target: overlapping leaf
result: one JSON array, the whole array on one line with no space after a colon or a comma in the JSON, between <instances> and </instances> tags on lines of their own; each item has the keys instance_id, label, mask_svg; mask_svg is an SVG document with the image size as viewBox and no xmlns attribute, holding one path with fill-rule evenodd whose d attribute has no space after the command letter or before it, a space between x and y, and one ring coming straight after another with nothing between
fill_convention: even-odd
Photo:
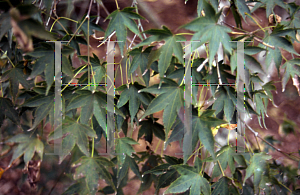
<instances>
[{"instance_id":1,"label":"overlapping leaf","mask_svg":"<svg viewBox=\"0 0 300 195\"><path fill-rule=\"evenodd\" d=\"M213 117L212 116L214 112L214 110L206 110L199 116L201 117L195 117L192 122L192 128L196 130L194 131L197 133L200 140L204 146L209 152L212 156L214 158L215 158L214 147L214 141L215 143L211 129L211 127L215 127L222 124L226 123L226 121ZM186 158L185 161L186 163Z\"/></svg>"},{"instance_id":2,"label":"overlapping leaf","mask_svg":"<svg viewBox=\"0 0 300 195\"><path fill-rule=\"evenodd\" d=\"M241 155L236 153L234 149L230 146L227 145L227 146L222 147L216 154L218 162L219 161L222 168L222 170L226 170L227 166L229 166L232 175L234 173L236 168L234 162L235 161L236 161L240 162L242 166L246 167L246 163L244 157ZM215 164L215 165L213 169L212 178L220 176L222 173L218 164Z\"/></svg>"},{"instance_id":3,"label":"overlapping leaf","mask_svg":"<svg viewBox=\"0 0 300 195\"><path fill-rule=\"evenodd\" d=\"M216 12L218 11L219 4L218 0L198 0L197 9L197 13L199 18L201 16L201 12L205 7L204 1L209 2Z\"/></svg>"},{"instance_id":4,"label":"overlapping leaf","mask_svg":"<svg viewBox=\"0 0 300 195\"><path fill-rule=\"evenodd\" d=\"M183 105L184 96L183 98L184 89L183 86L179 87L178 84L170 79L164 79L170 83L163 83L160 89L158 89L158 85L157 84L147 88L140 90L140 92L148 92L150 93L161 94L152 100L144 114L141 119L142 119L149 115L164 109L163 117L163 121L165 129L165 134L168 135L168 133L176 119L177 113L179 113L179 110Z\"/></svg>"},{"instance_id":5,"label":"overlapping leaf","mask_svg":"<svg viewBox=\"0 0 300 195\"><path fill-rule=\"evenodd\" d=\"M287 83L290 77L292 78L296 75L300 76L300 59L298 58L296 59L292 59L288 61L285 62L282 66L285 70L282 80L282 88L284 92Z\"/></svg>"},{"instance_id":6,"label":"overlapping leaf","mask_svg":"<svg viewBox=\"0 0 300 195\"><path fill-rule=\"evenodd\" d=\"M280 48L285 50L293 54L298 55L298 54L294 49L293 45L290 40L285 37L287 35L291 35L291 33L295 30L291 29L284 29L283 25L279 25L275 28L274 28L273 32L270 34L267 32L265 32L265 36L263 40L263 41L271 46L273 46L276 48L274 49L267 47L266 63L267 67L268 68L271 63L274 62L276 67L278 71L282 61L282 57L281 53Z\"/></svg>"},{"instance_id":7,"label":"overlapping leaf","mask_svg":"<svg viewBox=\"0 0 300 195\"><path fill-rule=\"evenodd\" d=\"M195 170L196 169L187 165L176 165L172 167L174 168L178 171L181 176L173 182L165 192L165 194L170 193L179 193L184 192L190 189L190 195L197 195L202 192L204 194L211 194L211 191L209 182Z\"/></svg>"},{"instance_id":8,"label":"overlapping leaf","mask_svg":"<svg viewBox=\"0 0 300 195\"><path fill-rule=\"evenodd\" d=\"M254 99L255 103L256 111L261 117L265 128L266 128L265 121L264 119L266 114L267 114L267 108L269 97L265 94L263 90L256 90L258 91L254 91ZM261 123L259 117L258 119L259 123L262 128Z\"/></svg>"},{"instance_id":9,"label":"overlapping leaf","mask_svg":"<svg viewBox=\"0 0 300 195\"><path fill-rule=\"evenodd\" d=\"M238 195L240 194L237 188L232 184L232 180L229 178L225 176L221 178L218 181L212 185L212 188L214 188L213 192L212 190L212 195Z\"/></svg>"},{"instance_id":10,"label":"overlapping leaf","mask_svg":"<svg viewBox=\"0 0 300 195\"><path fill-rule=\"evenodd\" d=\"M95 30L103 32L105 31L98 25L94 23L91 22L98 16L90 16L89 31L89 36L88 33L88 22L87 18L83 24L82 22L86 16L84 16L81 21L77 25L77 29L80 25L80 28L83 32L85 36L85 37L90 36L95 33Z\"/></svg>"},{"instance_id":11,"label":"overlapping leaf","mask_svg":"<svg viewBox=\"0 0 300 195\"><path fill-rule=\"evenodd\" d=\"M266 8L266 18L268 18L273 12L274 7L277 5L285 9L287 8L287 4L284 1L280 0L258 0L261 1L257 3L253 9L255 9L252 12L256 10L258 7L265 6Z\"/></svg>"},{"instance_id":12,"label":"overlapping leaf","mask_svg":"<svg viewBox=\"0 0 300 195\"><path fill-rule=\"evenodd\" d=\"M218 20L220 16L220 13L216 13L215 11L210 4L207 4L204 0L203 2L206 8L205 11L206 14L205 17L199 17L194 20L191 22L182 26L184 28L192 31L196 31L191 40L192 41L200 41L195 44L191 46L193 51L204 43L209 42L209 64L212 65L212 62L219 48L220 43L222 44L224 49L231 54L232 53L231 42L230 44L231 39L228 34L232 30L227 27L217 24Z\"/></svg>"},{"instance_id":13,"label":"overlapping leaf","mask_svg":"<svg viewBox=\"0 0 300 195\"><path fill-rule=\"evenodd\" d=\"M209 151L213 158L215 158L214 147L214 143L215 143L211 128L228 122L211 116L214 114L214 110L206 110L198 117L196 111L192 116L192 140L187 140L190 139L186 136L184 136L185 128L183 123L181 122L175 125L169 139L167 141L165 145L165 147L171 142L177 141L182 139L183 137L184 139L183 146L184 158L184 162L186 162L188 158L191 154L189 152L193 151L196 146L198 140L200 139L205 148ZM190 143L191 141L191 145L184 143ZM191 147L193 148L188 148Z\"/></svg>"},{"instance_id":14,"label":"overlapping leaf","mask_svg":"<svg viewBox=\"0 0 300 195\"><path fill-rule=\"evenodd\" d=\"M300 10L298 5L298 7L294 7L295 6L295 4L289 5L293 8L290 9L295 11L294 12L290 11L291 18L290 22L289 27L293 28L297 28L299 29L295 32L297 32L299 37L300 33L300 29L299 31L300 25Z\"/></svg>"},{"instance_id":15,"label":"overlapping leaf","mask_svg":"<svg viewBox=\"0 0 300 195\"><path fill-rule=\"evenodd\" d=\"M17 112L13 107L13 105L10 99L6 98L0 97L0 111L1 109L0 118L0 128L6 116L8 118L12 121L17 124L20 124L19 119L18 113Z\"/></svg>"},{"instance_id":16,"label":"overlapping leaf","mask_svg":"<svg viewBox=\"0 0 300 195\"><path fill-rule=\"evenodd\" d=\"M95 131L88 126L79 123L68 118L67 118L59 128L61 127L62 129L62 133L60 136L58 130L54 130L56 131L50 133L48 137L48 141L50 141L56 139L63 137L62 136L67 134L67 136L63 138L62 143L62 151L60 155L59 163L61 163L64 159L72 150L75 146L75 144L78 146L81 151L82 152L87 156L89 155L88 148L88 137L96 137L96 135Z\"/></svg>"},{"instance_id":17,"label":"overlapping leaf","mask_svg":"<svg viewBox=\"0 0 300 195\"><path fill-rule=\"evenodd\" d=\"M247 5L245 0L234 0L236 6L238 11L245 21L246 17L246 14L247 12L250 16L251 14L249 7Z\"/></svg>"},{"instance_id":18,"label":"overlapping leaf","mask_svg":"<svg viewBox=\"0 0 300 195\"><path fill-rule=\"evenodd\" d=\"M36 50L27 54L31 56L37 58L37 59L34 65L33 64L33 69L28 79L32 79L43 72L44 72L45 76L45 80L47 84L47 88L46 93L47 96L49 91L51 87L51 86L54 81L53 77L55 76L54 73L55 68L54 67L54 58L55 60L54 53L54 48L49 44L43 43L41 47L34 49ZM69 60L66 55L68 55L74 52L74 51L71 47L65 46L64 46L61 52L63 54L62 57L62 72L63 72L69 76L73 76L72 67Z\"/></svg>"},{"instance_id":19,"label":"overlapping leaf","mask_svg":"<svg viewBox=\"0 0 300 195\"><path fill-rule=\"evenodd\" d=\"M127 35L127 31L126 27L134 33L137 34L142 40L142 37L134 20L132 19L144 19L143 17L132 11L136 8L131 7L127 7L122 10L116 10L109 15L106 19L110 19L110 22L105 32L105 38L112 34L115 29L116 33L117 36L118 40L119 41L124 41L119 43L121 54L123 57L123 52L126 40Z\"/></svg>"},{"instance_id":20,"label":"overlapping leaf","mask_svg":"<svg viewBox=\"0 0 300 195\"><path fill-rule=\"evenodd\" d=\"M85 181L85 178L82 178L77 180L77 183L74 184L69 187L62 195L72 195L77 193L77 194L81 195L85 195L90 193L90 192Z\"/></svg>"},{"instance_id":21,"label":"overlapping leaf","mask_svg":"<svg viewBox=\"0 0 300 195\"><path fill-rule=\"evenodd\" d=\"M125 160L123 164L118 173L118 177L116 178L118 178L117 187L119 187L121 182L122 182L123 178L128 174L129 166L130 168L141 181L142 179L142 177L139 171L139 169L138 165L137 165L135 160L127 155L126 154Z\"/></svg>"},{"instance_id":22,"label":"overlapping leaf","mask_svg":"<svg viewBox=\"0 0 300 195\"><path fill-rule=\"evenodd\" d=\"M140 93L137 91L144 89L144 87L136 82L133 84L129 84L127 87L127 84L125 84L116 89L116 91L122 91L121 95L118 102L117 107L119 108L126 104L129 100L129 110L131 118L131 124L133 127L133 120L138 111L139 108L142 102L148 106L151 100L150 96L146 93Z\"/></svg>"},{"instance_id":23,"label":"overlapping leaf","mask_svg":"<svg viewBox=\"0 0 300 195\"><path fill-rule=\"evenodd\" d=\"M34 156L35 152L38 154L41 160L43 159L44 145L43 143L38 137L32 136L25 134L19 134L7 140L6 142L11 143L19 143L17 147L14 151L14 153L10 162L9 165L10 166L14 160L24 155L24 158L25 164L29 164L28 163Z\"/></svg>"},{"instance_id":24,"label":"overlapping leaf","mask_svg":"<svg viewBox=\"0 0 300 195\"><path fill-rule=\"evenodd\" d=\"M153 182L156 183L157 179L158 178L154 175L150 174L144 174L148 171L152 169L157 166L158 166L159 160L160 162L161 157L162 156L158 155L149 154L148 151L146 157L148 157L147 161L145 163L142 167L142 169L141 171L143 175L142 176L142 182L138 191L138 195L139 194L150 188Z\"/></svg>"},{"instance_id":25,"label":"overlapping leaf","mask_svg":"<svg viewBox=\"0 0 300 195\"><path fill-rule=\"evenodd\" d=\"M185 39L183 36L179 35L173 35L173 33L165 26L163 26L163 29L151 29L144 32L151 35L153 35L134 47L138 47L146 45L150 45L152 42L157 41L157 42L163 40L165 41L164 45L158 50L157 51L154 56L151 56L151 52L148 58L156 56L156 58L159 54L158 69L160 77L163 77L166 71L170 65L172 58L172 54L174 54L179 61L179 62L183 64L184 63L183 56L183 51L181 43L176 41L184 41ZM149 64L150 66L153 61L149 59L148 66ZM146 67L149 68L149 66Z\"/></svg>"},{"instance_id":26,"label":"overlapping leaf","mask_svg":"<svg viewBox=\"0 0 300 195\"><path fill-rule=\"evenodd\" d=\"M75 179L78 179L82 177L82 176L85 177L85 181L89 194L96 194L98 186L98 182L100 178L105 180L107 184L108 184L113 187L114 190L116 188L115 187L110 174L107 169L107 167L113 167L115 163L113 163L107 159L102 157L93 157L95 158L89 157L82 157L82 158L75 162L75 164L81 163L80 164L76 169L75 175Z\"/></svg>"},{"instance_id":27,"label":"overlapping leaf","mask_svg":"<svg viewBox=\"0 0 300 195\"><path fill-rule=\"evenodd\" d=\"M14 67L10 69L3 73L1 80L1 82L3 82L7 80L9 80L10 84L10 88L9 88L12 98L13 102L16 100L18 92L19 92L19 84L21 84L25 89L29 89L33 87L34 86L33 82L28 81L26 80L28 75L24 74L23 70L24 66L21 62ZM52 78L53 80L53 77Z\"/></svg>"},{"instance_id":28,"label":"overlapping leaf","mask_svg":"<svg viewBox=\"0 0 300 195\"><path fill-rule=\"evenodd\" d=\"M139 143L128 137L122 137L124 138L119 138L114 141L116 141L116 145L115 147L117 155L118 153L117 158L120 165L123 165L125 161L126 155L131 156L135 151L132 146L132 145L137 144Z\"/></svg>"},{"instance_id":29,"label":"overlapping leaf","mask_svg":"<svg viewBox=\"0 0 300 195\"><path fill-rule=\"evenodd\" d=\"M140 122L139 125L141 125L138 135L138 139L145 135L145 140L152 144L153 134L153 132L155 136L164 141L165 139L165 134L164 129L162 125L155 121L159 119L156 119L153 121L151 118L147 118L149 119Z\"/></svg>"},{"instance_id":30,"label":"overlapping leaf","mask_svg":"<svg viewBox=\"0 0 300 195\"><path fill-rule=\"evenodd\" d=\"M236 94L233 88L228 86L221 87L221 85L215 95L216 99L213 105L212 109L214 109L216 114L217 114L222 110L224 110L226 120L231 121L232 118L235 110L236 108L237 101Z\"/></svg>"},{"instance_id":31,"label":"overlapping leaf","mask_svg":"<svg viewBox=\"0 0 300 195\"><path fill-rule=\"evenodd\" d=\"M37 107L35 111L35 115L34 122L30 130L32 130L37 127L37 126L46 116L50 114L50 115L53 114L54 108L54 95L51 91L51 95L50 93L49 96L42 95L38 95L29 99L22 104L21 106L24 107Z\"/></svg>"},{"instance_id":32,"label":"overlapping leaf","mask_svg":"<svg viewBox=\"0 0 300 195\"><path fill-rule=\"evenodd\" d=\"M250 176L254 174L253 182L254 182L255 191L257 191L257 189L261 181L263 174L267 172L268 166L267 160L270 160L272 157L263 153L257 153L253 155L250 160L250 164L247 168L246 170L246 174L244 179L244 183Z\"/></svg>"},{"instance_id":33,"label":"overlapping leaf","mask_svg":"<svg viewBox=\"0 0 300 195\"><path fill-rule=\"evenodd\" d=\"M90 76L91 80L91 83L99 84L102 80L104 76L105 78L106 72L105 63L101 63L98 57L93 53L93 57L90 57L91 69L92 73L93 71L94 76ZM86 72L80 77L79 82L80 83L88 83L88 68L85 68L80 71L82 72ZM88 56L79 56L79 58L80 58L86 62L88 62ZM84 81L86 82L83 82Z\"/></svg>"},{"instance_id":34,"label":"overlapping leaf","mask_svg":"<svg viewBox=\"0 0 300 195\"><path fill-rule=\"evenodd\" d=\"M148 60L149 55L152 50L153 47L151 46L152 47L147 47L142 53L142 47L134 49L128 53L133 56L133 61L132 59L131 65L128 72L128 76L134 72L139 66L142 74L143 73L144 73L147 68ZM145 82L146 86L149 86L150 76L150 72L148 71L144 76L143 74L143 78Z\"/></svg>"},{"instance_id":35,"label":"overlapping leaf","mask_svg":"<svg viewBox=\"0 0 300 195\"><path fill-rule=\"evenodd\" d=\"M106 129L106 113L107 105L106 94L103 93L99 91L94 93L88 90L82 90L77 92L76 96L71 100L66 109L66 111L80 107L82 107L81 112L80 122L84 124L88 124L89 120L91 119L92 115L93 114L97 120L100 126L104 129ZM117 114L121 115L121 116L125 117L121 111L117 108L115 108ZM115 111L111 110L107 110L112 113Z\"/></svg>"},{"instance_id":36,"label":"overlapping leaf","mask_svg":"<svg viewBox=\"0 0 300 195\"><path fill-rule=\"evenodd\" d=\"M175 157L165 155L165 159L167 162L166 164L162 164L153 168L154 169L149 170L144 173L145 175L150 173L159 176L158 179L156 186L156 192L154 193L157 193L160 188L163 188L168 186L178 178L179 176L178 172L170 165L175 165L182 164L183 162L183 160Z\"/></svg>"}]
</instances>

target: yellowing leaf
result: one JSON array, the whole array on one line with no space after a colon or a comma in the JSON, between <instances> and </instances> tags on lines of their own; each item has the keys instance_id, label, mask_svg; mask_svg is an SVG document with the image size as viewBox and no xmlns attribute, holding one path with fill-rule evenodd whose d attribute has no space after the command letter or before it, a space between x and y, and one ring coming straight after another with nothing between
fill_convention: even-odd
<instances>
[{"instance_id":1,"label":"yellowing leaf","mask_svg":"<svg viewBox=\"0 0 300 195\"><path fill-rule=\"evenodd\" d=\"M5 171L6 170L3 170L0 166L0 180L2 176Z\"/></svg>"}]
</instances>

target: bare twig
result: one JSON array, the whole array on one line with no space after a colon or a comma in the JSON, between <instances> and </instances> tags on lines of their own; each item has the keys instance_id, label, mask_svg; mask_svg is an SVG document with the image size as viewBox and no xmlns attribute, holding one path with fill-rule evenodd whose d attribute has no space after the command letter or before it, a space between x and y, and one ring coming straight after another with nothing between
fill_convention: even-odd
<instances>
[{"instance_id":1,"label":"bare twig","mask_svg":"<svg viewBox=\"0 0 300 195\"><path fill-rule=\"evenodd\" d=\"M264 42L260 39L256 37L253 37L255 40L268 47L274 50L275 50L275 46L272 46Z\"/></svg>"},{"instance_id":2,"label":"bare twig","mask_svg":"<svg viewBox=\"0 0 300 195\"><path fill-rule=\"evenodd\" d=\"M294 155L292 155L292 153L285 152L278 148L273 145L260 136L258 132L255 131L249 126L245 123L245 124L248 128L255 136L259 138L274 149L278 152L282 153L282 154L291 159L298 162L300 160L299 157L298 157Z\"/></svg>"}]
</instances>

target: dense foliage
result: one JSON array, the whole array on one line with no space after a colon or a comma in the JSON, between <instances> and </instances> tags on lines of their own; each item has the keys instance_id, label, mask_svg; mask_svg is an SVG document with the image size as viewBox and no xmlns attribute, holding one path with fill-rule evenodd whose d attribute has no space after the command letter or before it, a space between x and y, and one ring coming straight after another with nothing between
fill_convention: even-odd
<instances>
[{"instance_id":1,"label":"dense foliage","mask_svg":"<svg viewBox=\"0 0 300 195\"><path fill-rule=\"evenodd\" d=\"M37 1L25 0L18 5L13 1L4 1L0 21L0 61L1 71L0 124L2 131L2 157L11 155L11 163L0 172L0 176L9 169L18 169L14 165L17 161L24 169L31 187L43 193L47 193L38 179L39 171L45 182L54 176L40 168L41 164L53 164L53 167L64 166L64 170L73 181L63 194L125 194L122 190L130 179L141 180L138 194L148 190L153 182L158 195L164 189L164 194L181 193L194 195L201 194L299 194L296 168L277 164L268 151L238 148L232 143L221 145L216 142L214 137L220 127L234 129L237 119L237 101L244 101L245 110L247 114L257 115L259 124L265 127L265 116L268 103L273 101L272 91L276 89L272 81L264 83L260 77L267 73L269 64L274 63L278 73L283 69L282 88L284 89L290 78L297 79L300 75L298 54L293 47L294 42L299 42L300 6L294 3L285 3L280 0L258 0L250 11L249 4L254 1L230 0L230 10L234 16L236 27L232 29L219 21L222 16L222 10L218 10L219 0L199 0L197 9L198 17L179 28L189 30L193 40L201 40L192 44L191 62L192 84L224 84L222 85L210 85L200 88L196 85L192 85L192 149L188 148L182 118L185 98L185 61L183 41L187 41L183 33L174 33L167 26L142 32L141 20L147 19L138 14L138 6L134 0L132 6L120 9L116 0L117 9L107 16L107 30L97 24L98 17L90 15L91 5L105 6L101 0L91 1L89 8L82 19L72 18L72 1L65 1L67 8L65 12L56 12L56 7L59 1ZM117 64L126 63L126 69L122 75L127 81L116 87L115 104L115 155L98 155L97 141L107 137L106 114L113 111L107 109L107 88L98 84L107 82L106 70L108 65L107 61L94 54L81 55L82 45L90 45L90 38L97 31L105 33L102 41L109 41L114 35L118 41L118 45L122 59ZM63 137L55 137L54 120L54 44L48 41L66 41L62 49L62 83L72 83L76 77L77 85L62 86ZM136 152L134 147L142 137L150 145L155 136L163 142L165 148L174 146L179 141L183 146L183 159L153 151L148 145L145 151ZM231 41L244 41L245 63L245 100L238 99L235 85L228 85L235 82L237 74L237 43ZM243 30L242 21L247 18L256 23L252 12L261 7L266 9L266 18L274 21L267 27L248 32ZM280 6L286 10L290 17L289 21L279 21L274 12L274 6ZM44 154L53 152L53 141L60 138L63 150L59 157ZM271 149L276 150L272 138L265 139L247 125L258 139L262 139ZM267 67L263 67L254 56L261 52L266 52L265 58ZM149 86L152 72L160 76L160 83ZM75 68L72 62L76 54L85 64ZM163 110L163 125L159 124L153 114ZM207 58L200 58L196 49L204 45ZM277 150L295 161L299 162L299 156ZM294 131L290 121L284 128L286 134ZM292 59L288 60L282 55L283 51L292 54ZM138 130L137 141L132 138L132 129ZM211 89L211 98L204 95L203 89ZM128 43L127 39L132 31L135 38ZM105 181L106 187L99 187L100 179ZM136 175L129 179L129 169ZM264 32L264 37L258 36L256 32ZM50 124L51 132L44 130ZM204 105L204 100L210 102L209 106ZM68 19L70 23L59 23ZM45 26L52 26L49 30L45 30ZM87 86L89 81L95 85ZM221 61L218 55L223 56Z\"/></svg>"}]
</instances>

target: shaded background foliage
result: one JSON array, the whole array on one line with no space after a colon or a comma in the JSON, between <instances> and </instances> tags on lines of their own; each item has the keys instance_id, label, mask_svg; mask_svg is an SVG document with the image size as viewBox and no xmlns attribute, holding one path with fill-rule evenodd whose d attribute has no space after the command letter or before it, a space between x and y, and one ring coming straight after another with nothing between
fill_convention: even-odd
<instances>
[{"instance_id":1,"label":"shaded background foliage","mask_svg":"<svg viewBox=\"0 0 300 195\"><path fill-rule=\"evenodd\" d=\"M252 194L256 193L277 194L299 194L298 170L299 166L299 110L295 107L299 102L297 91L299 87L299 1L285 2L278 0L252 2L243 0L227 1L210 0L188 1L158 1L152 0L138 1L46 1L0 1L1 77L0 119L1 129L1 173L0 188L2 194L138 194L182 193L187 194ZM226 86L193 87L193 106L192 148L197 155L188 154L184 138L183 115L183 90L184 62L182 45L177 40L202 40L197 44L191 46L193 50L205 43L205 47L193 53L192 83L230 83L236 80L236 47L228 41L235 40L253 40L253 44L245 44L246 88L245 106L253 118L247 122L247 153L235 153L235 140L231 138L230 145L226 145L228 129L222 127L215 137L211 130L218 126L228 122L235 124L236 97L234 87ZM118 44L115 57L116 85L115 111L116 123L116 152L124 155L102 156L97 152L105 152L105 142L106 112L112 112L106 109L106 89L102 86L87 88L83 86L69 86L62 91L64 119L62 144L64 153L58 157L44 155L53 151L54 130L54 88L53 84L54 66L54 46L44 40L73 40L62 48L62 83L87 84L89 76L94 83L105 82L106 73L106 45L96 46L108 37L124 41L124 45ZM184 151L183 158L179 158L175 153ZM223 45L224 51L219 49L219 43ZM202 65L201 72L196 70Z\"/></svg>"}]
</instances>

